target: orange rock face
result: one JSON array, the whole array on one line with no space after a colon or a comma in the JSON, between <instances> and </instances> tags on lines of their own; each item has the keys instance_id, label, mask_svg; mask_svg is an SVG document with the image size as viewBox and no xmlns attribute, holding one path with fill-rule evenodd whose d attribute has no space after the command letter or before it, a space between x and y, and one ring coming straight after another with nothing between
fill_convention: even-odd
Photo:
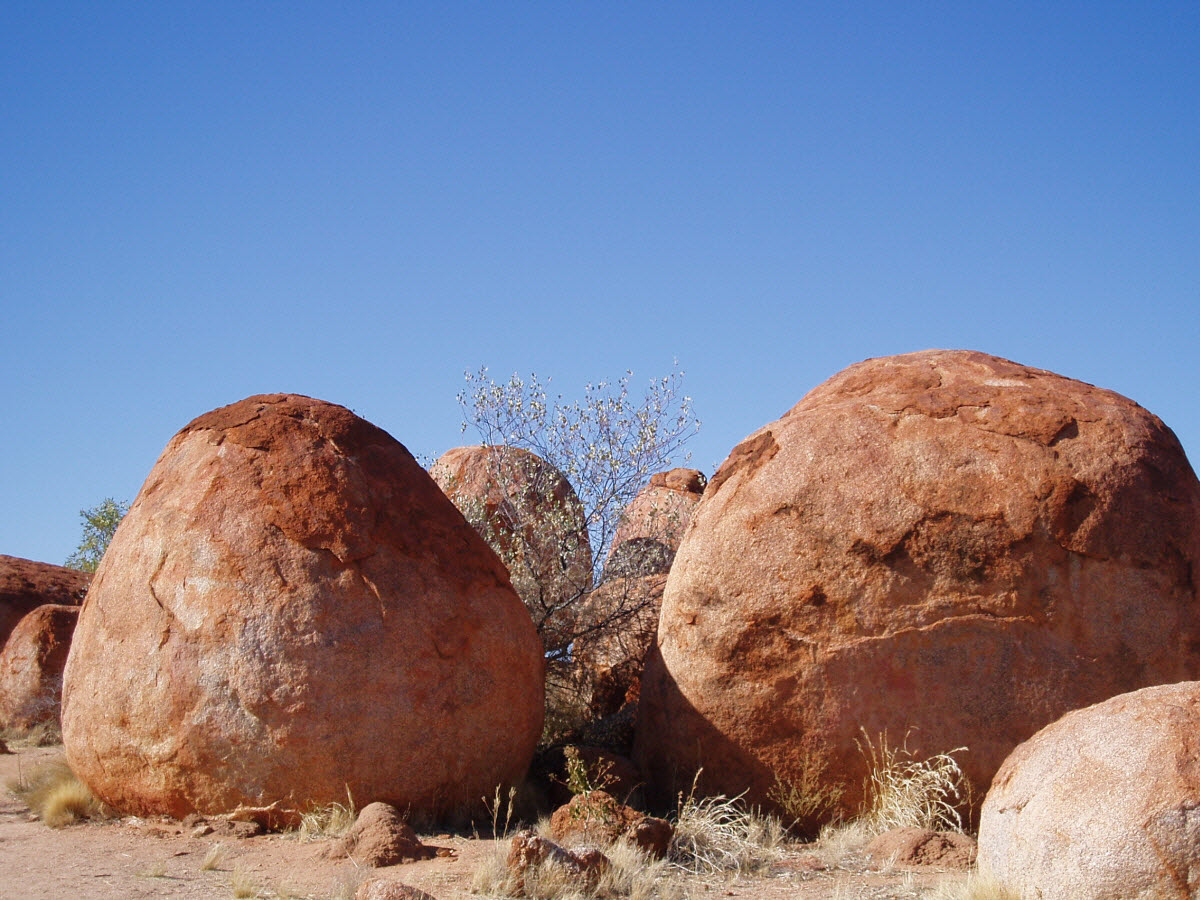
<instances>
[{"instance_id":1,"label":"orange rock face","mask_svg":"<svg viewBox=\"0 0 1200 900\"><path fill-rule=\"evenodd\" d=\"M63 673L80 607L73 605L48 604L40 606L24 617L10 635L0 655L0 728L27 730L43 723L57 720L59 715Z\"/></svg>"},{"instance_id":2,"label":"orange rock face","mask_svg":"<svg viewBox=\"0 0 1200 900\"><path fill-rule=\"evenodd\" d=\"M69 764L102 800L125 813L174 815L243 812L261 819L286 820L317 803L386 801L421 819L446 817L524 775L541 729L543 664L540 642L503 566L400 443L342 407L291 394L252 397L197 418L172 439L156 464L104 557L81 613L65 675L62 735Z\"/></svg>"},{"instance_id":3,"label":"orange rock face","mask_svg":"<svg viewBox=\"0 0 1200 900\"><path fill-rule=\"evenodd\" d=\"M21 619L36 608L45 604L76 605L82 602L92 578L92 574L60 566L0 554L0 647Z\"/></svg>"},{"instance_id":4,"label":"orange rock face","mask_svg":"<svg viewBox=\"0 0 1200 900\"><path fill-rule=\"evenodd\" d=\"M1066 715L1017 747L999 770L982 808L979 836L979 867L1017 896L1055 900L1195 897L1200 876L1197 866L1197 809L1200 804L1200 762L1194 746L1200 727L1200 683L1192 682L1145 688Z\"/></svg>"},{"instance_id":5,"label":"orange rock face","mask_svg":"<svg viewBox=\"0 0 1200 900\"><path fill-rule=\"evenodd\" d=\"M583 509L574 489L557 468L533 454L519 448L470 446L448 450L432 465L430 475L462 513L478 527L509 568L513 584L529 610L548 651L566 647L575 631L575 607L562 605L580 597L592 584L592 558Z\"/></svg>"},{"instance_id":6,"label":"orange rock face","mask_svg":"<svg viewBox=\"0 0 1200 900\"><path fill-rule=\"evenodd\" d=\"M657 642L643 679L636 756L651 784L679 788L703 765L703 788L763 804L784 788L813 782L841 784L843 811L856 812L867 767L855 739L882 735L924 757L968 746L958 758L980 797L1012 748L1067 711L1145 685L1184 680L1200 673L1200 620L1195 572L1200 572L1200 486L1176 438L1157 418L1124 397L1058 375L972 352L932 351L859 363L819 386L784 416L742 441L714 476L692 520L667 582Z\"/></svg>"},{"instance_id":7,"label":"orange rock face","mask_svg":"<svg viewBox=\"0 0 1200 900\"><path fill-rule=\"evenodd\" d=\"M677 468L664 472L656 473L623 512L620 523L613 538L606 566L617 568L611 574L616 577L645 576L668 571L693 511L705 488L706 480L702 473L695 469Z\"/></svg>"}]
</instances>

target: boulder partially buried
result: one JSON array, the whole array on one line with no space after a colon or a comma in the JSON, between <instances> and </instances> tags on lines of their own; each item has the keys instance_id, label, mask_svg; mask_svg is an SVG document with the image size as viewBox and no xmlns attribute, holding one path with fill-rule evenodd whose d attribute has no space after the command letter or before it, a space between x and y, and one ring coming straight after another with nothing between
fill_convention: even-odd
<instances>
[{"instance_id":1,"label":"boulder partially buried","mask_svg":"<svg viewBox=\"0 0 1200 900\"><path fill-rule=\"evenodd\" d=\"M1142 898L1190 900L1200 894L1200 755L1196 751L1196 737L1200 732L1200 683L1192 682L1145 688L1069 714L1045 728L1015 749L998 772L982 808L979 836L980 868L1017 897L1050 900L1128 900Z\"/></svg>"},{"instance_id":2,"label":"boulder partially buried","mask_svg":"<svg viewBox=\"0 0 1200 900\"><path fill-rule=\"evenodd\" d=\"M170 440L106 552L84 605L65 673L62 734L69 764L98 797L120 811L138 814L234 813L269 820L289 820L315 803L388 801L418 819L447 817L523 777L541 729L543 664L540 642L503 566L400 443L343 407L295 395L256 396L197 418Z\"/></svg>"},{"instance_id":3,"label":"boulder partially buried","mask_svg":"<svg viewBox=\"0 0 1200 900\"><path fill-rule=\"evenodd\" d=\"M980 353L931 351L862 362L813 389L794 408L738 445L710 482L677 555L666 588L656 646L643 679L636 755L650 783L684 788L701 766L702 788L758 803L813 783L840 785L842 813L856 813L867 773L861 740L905 742L917 760L967 746L958 759L980 797L1012 748L1067 711L1149 684L1183 681L1200 673L1200 619L1195 572L1200 572L1200 486L1176 437L1156 417L1119 394Z\"/></svg>"}]
</instances>

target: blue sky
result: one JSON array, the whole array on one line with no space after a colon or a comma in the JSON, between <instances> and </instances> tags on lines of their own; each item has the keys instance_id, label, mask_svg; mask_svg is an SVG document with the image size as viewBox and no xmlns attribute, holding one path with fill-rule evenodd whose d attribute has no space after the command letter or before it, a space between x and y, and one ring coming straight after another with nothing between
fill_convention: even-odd
<instances>
[{"instance_id":1,"label":"blue sky","mask_svg":"<svg viewBox=\"0 0 1200 900\"><path fill-rule=\"evenodd\" d=\"M781 414L817 383L859 359L934 347L975 348L1120 391L1164 418L1196 462L1200 449L1196 347L1200 332L1200 3L1172 3L205 3L7 4L0 55L0 379L0 552L60 563L79 541L79 510L109 496L131 500L169 437L195 415L255 393L291 390L346 404L425 456L464 442L456 398L466 368L548 375L564 393L632 368L635 384L666 373L677 357L704 428L692 444L693 464L709 472L743 436Z\"/></svg>"}]
</instances>

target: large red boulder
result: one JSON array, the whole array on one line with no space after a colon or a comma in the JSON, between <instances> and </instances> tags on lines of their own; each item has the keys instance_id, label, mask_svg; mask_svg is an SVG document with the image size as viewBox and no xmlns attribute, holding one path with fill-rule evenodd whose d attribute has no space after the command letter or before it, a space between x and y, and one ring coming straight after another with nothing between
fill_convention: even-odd
<instances>
[{"instance_id":1,"label":"large red boulder","mask_svg":"<svg viewBox=\"0 0 1200 900\"><path fill-rule=\"evenodd\" d=\"M593 562L583 506L570 482L555 466L526 450L505 446L467 446L448 450L430 468L432 478L507 564L514 586L529 610L548 651L565 650L575 635L576 601L591 587Z\"/></svg>"},{"instance_id":2,"label":"large red boulder","mask_svg":"<svg viewBox=\"0 0 1200 900\"><path fill-rule=\"evenodd\" d=\"M0 554L0 647L21 619L36 608L45 604L76 605L82 602L92 578L92 574L64 567Z\"/></svg>"},{"instance_id":3,"label":"large red boulder","mask_svg":"<svg viewBox=\"0 0 1200 900\"><path fill-rule=\"evenodd\" d=\"M536 633L499 560L398 441L341 406L285 394L252 397L197 418L170 440L108 548L83 607L65 673L62 722L66 758L77 775L108 805L133 814L235 813L270 820L287 820L316 804L386 801L421 820L449 816L523 777L541 730L543 654Z\"/></svg>"},{"instance_id":4,"label":"large red boulder","mask_svg":"<svg viewBox=\"0 0 1200 900\"><path fill-rule=\"evenodd\" d=\"M24 731L58 719L62 688L62 677L80 607L75 605L47 604L36 608L22 619L11 633L0 654L0 728Z\"/></svg>"},{"instance_id":5,"label":"large red boulder","mask_svg":"<svg viewBox=\"0 0 1200 900\"><path fill-rule=\"evenodd\" d=\"M1200 572L1200 486L1175 435L1157 418L1120 394L972 351L929 351L856 364L811 391L794 408L738 445L710 482L677 555L666 588L657 641L643 680L635 757L652 785L685 786L702 766L702 788L759 803L810 783L839 785L846 814L858 810L867 766L858 741L883 735L921 758L967 746L959 761L980 797L1010 750L1067 711L1144 685L1185 680L1200 673L1200 609L1195 572Z\"/></svg>"},{"instance_id":6,"label":"large red boulder","mask_svg":"<svg viewBox=\"0 0 1200 900\"><path fill-rule=\"evenodd\" d=\"M982 807L979 835L979 867L1015 896L1050 900L1126 900L1130 898L1194 898L1200 890L1200 759L1195 739L1200 730L1200 682L1148 687L1066 715L1016 748L1000 769Z\"/></svg>"}]
</instances>

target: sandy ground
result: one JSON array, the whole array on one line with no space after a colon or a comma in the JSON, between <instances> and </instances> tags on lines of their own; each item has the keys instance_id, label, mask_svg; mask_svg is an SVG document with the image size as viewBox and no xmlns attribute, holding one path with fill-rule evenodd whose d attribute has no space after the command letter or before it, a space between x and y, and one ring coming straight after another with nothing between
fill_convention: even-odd
<instances>
[{"instance_id":1,"label":"sandy ground","mask_svg":"<svg viewBox=\"0 0 1200 900\"><path fill-rule=\"evenodd\" d=\"M243 897L336 900L352 897L354 887L367 878L381 877L418 887L440 900L463 900L482 896L470 892L472 874L496 847L495 841L446 834L422 836L424 842L453 850L453 856L367 871L346 860L332 861L321 856L326 842L303 843L293 834L273 834L244 838L219 833L197 836L176 821L128 818L52 829L43 824L6 787L41 762L61 756L61 748L21 748L0 757L0 900L171 898L220 898ZM963 874L920 870L815 868L812 849L798 845L766 877L696 880L686 883L687 897L768 900L845 900L852 898L919 898L928 895L940 881L962 881ZM221 844L220 860L214 868L204 869L204 861L216 844Z\"/></svg>"}]
</instances>

